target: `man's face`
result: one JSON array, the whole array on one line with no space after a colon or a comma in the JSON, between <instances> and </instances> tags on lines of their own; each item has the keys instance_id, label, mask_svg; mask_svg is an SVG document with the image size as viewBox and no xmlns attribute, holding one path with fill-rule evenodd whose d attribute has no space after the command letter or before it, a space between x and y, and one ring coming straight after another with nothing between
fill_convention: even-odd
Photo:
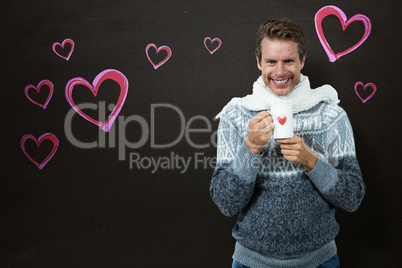
<instances>
[{"instance_id":1,"label":"man's face","mask_svg":"<svg viewBox=\"0 0 402 268\"><path fill-rule=\"evenodd\" d=\"M262 72L262 77L265 83L273 93L279 96L283 96L289 94L300 81L300 72L304 65L305 55L301 63L298 52L298 43L288 40L273 40L266 38L264 38L261 43L261 63L257 56L257 60L258 67Z\"/></svg>"}]
</instances>

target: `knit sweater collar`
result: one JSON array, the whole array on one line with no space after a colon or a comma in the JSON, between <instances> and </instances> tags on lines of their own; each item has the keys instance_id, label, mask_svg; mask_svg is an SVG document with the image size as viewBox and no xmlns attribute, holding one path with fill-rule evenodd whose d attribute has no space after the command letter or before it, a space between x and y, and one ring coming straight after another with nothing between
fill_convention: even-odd
<instances>
[{"instance_id":1,"label":"knit sweater collar","mask_svg":"<svg viewBox=\"0 0 402 268\"><path fill-rule=\"evenodd\" d=\"M309 109L321 102L339 103L338 95L335 89L329 85L324 85L315 89L311 89L308 77L301 74L301 78L300 81L290 93L284 96L277 96L266 86L261 76L253 83L253 93L241 98L237 97L233 98L222 110L216 117L217 118L221 117L226 112L228 108L235 106L241 106L253 111L269 110L271 105L276 104L293 104L293 114L298 113Z\"/></svg>"}]
</instances>

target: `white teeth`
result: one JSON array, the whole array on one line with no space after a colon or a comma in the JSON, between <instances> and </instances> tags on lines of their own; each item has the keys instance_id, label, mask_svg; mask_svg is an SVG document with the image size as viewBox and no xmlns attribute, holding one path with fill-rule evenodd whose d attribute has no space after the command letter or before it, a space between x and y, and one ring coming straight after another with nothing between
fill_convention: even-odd
<instances>
[{"instance_id":1,"label":"white teeth","mask_svg":"<svg viewBox=\"0 0 402 268\"><path fill-rule=\"evenodd\" d=\"M288 79L284 79L286 80L274 80L276 84L282 84L288 81Z\"/></svg>"}]
</instances>

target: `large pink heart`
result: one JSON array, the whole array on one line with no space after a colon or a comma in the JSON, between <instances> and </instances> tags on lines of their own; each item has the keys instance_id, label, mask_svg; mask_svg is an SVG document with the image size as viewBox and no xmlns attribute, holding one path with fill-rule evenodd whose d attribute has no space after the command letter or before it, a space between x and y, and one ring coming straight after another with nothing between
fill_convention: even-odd
<instances>
[{"instance_id":1,"label":"large pink heart","mask_svg":"<svg viewBox=\"0 0 402 268\"><path fill-rule=\"evenodd\" d=\"M204 45L208 51L209 51L211 55L212 54L217 51L220 47L222 43L221 39L219 38L215 38L211 40L211 38L210 37L206 37L204 40ZM206 41L209 40L211 44L215 42L218 42L218 44L216 48L212 50L210 50L209 46L208 48Z\"/></svg>"},{"instance_id":2,"label":"large pink heart","mask_svg":"<svg viewBox=\"0 0 402 268\"><path fill-rule=\"evenodd\" d=\"M346 16L342 10L335 6L325 6L318 11L315 16L315 25L318 36L321 43L329 58L329 62L333 62L337 60L341 57L351 52L356 49L367 39L371 32L371 23L368 17L361 14L357 14L352 17L348 20ZM365 28L365 32L361 40L347 50L335 54L325 38L322 28L322 20L329 15L334 15L338 17L342 24L343 32L347 28L349 24L356 21L360 21L364 23Z\"/></svg>"},{"instance_id":3,"label":"large pink heart","mask_svg":"<svg viewBox=\"0 0 402 268\"><path fill-rule=\"evenodd\" d=\"M74 48L75 45L73 40L69 39L65 39L61 45L59 42L55 42L52 46L52 48L55 54L56 54L60 57L65 59L65 60L69 61L70 58L73 52ZM63 50L66 43L69 43L71 46L70 50L67 56L63 56L56 51L56 47L60 45Z\"/></svg>"},{"instance_id":4,"label":"large pink heart","mask_svg":"<svg viewBox=\"0 0 402 268\"><path fill-rule=\"evenodd\" d=\"M377 88L375 84L370 82L365 85L361 82L360 81L355 83L354 88L357 95L361 100L364 103L368 101L376 92ZM374 90L372 92L367 98L363 99L357 91L357 86L360 85L364 88L362 89L365 90L369 87L370 87Z\"/></svg>"},{"instance_id":5,"label":"large pink heart","mask_svg":"<svg viewBox=\"0 0 402 268\"><path fill-rule=\"evenodd\" d=\"M101 128L106 132L108 132L119 113L124 103L127 96L128 90L128 81L126 77L120 72L116 70L111 69L107 69L96 76L93 82L93 86L86 80L84 78L78 77L72 79L66 84L65 91L65 95L68 102L77 113L85 119ZM77 85L81 85L85 86L90 89L95 97L96 97L100 86L105 79L110 79L117 82L120 87L120 94L117 102L113 110L105 122L101 122L94 119L89 116L79 109L75 103L72 98L72 94L73 88Z\"/></svg>"},{"instance_id":6,"label":"large pink heart","mask_svg":"<svg viewBox=\"0 0 402 268\"><path fill-rule=\"evenodd\" d=\"M43 108L44 109L46 109L49 102L53 94L54 88L54 86L52 82L48 80L42 80L36 87L33 85L27 85L25 88L24 92L27 98L33 103ZM40 90L43 85L45 85L49 87L50 88L49 93L47 98L44 102L43 104L39 103L35 101L29 96L28 92L30 88L31 88L35 89L39 94L40 92Z\"/></svg>"},{"instance_id":7,"label":"large pink heart","mask_svg":"<svg viewBox=\"0 0 402 268\"><path fill-rule=\"evenodd\" d=\"M146 55L148 59L153 66L155 70L168 61L172 54L172 53L171 49L167 46L162 46L158 48L157 48L155 44L151 43L147 45L146 50L145 48ZM161 51L163 50L167 52L167 55L164 60L163 59L160 63L156 64L152 61L149 55L149 50L151 47L155 48L157 54Z\"/></svg>"},{"instance_id":8,"label":"large pink heart","mask_svg":"<svg viewBox=\"0 0 402 268\"><path fill-rule=\"evenodd\" d=\"M56 152L57 149L59 145L59 141L55 135L50 133L46 133L42 135L41 135L38 140L32 135L30 134L24 135L21 140L21 147L24 153L28 158L31 162L33 162L41 171L45 165L50 161ZM53 147L51 151L45 159L40 163L39 163L32 158L27 152L25 148L25 141L29 139L33 140L36 144L38 149L42 142L42 141L46 139L50 140L53 144Z\"/></svg>"}]
</instances>

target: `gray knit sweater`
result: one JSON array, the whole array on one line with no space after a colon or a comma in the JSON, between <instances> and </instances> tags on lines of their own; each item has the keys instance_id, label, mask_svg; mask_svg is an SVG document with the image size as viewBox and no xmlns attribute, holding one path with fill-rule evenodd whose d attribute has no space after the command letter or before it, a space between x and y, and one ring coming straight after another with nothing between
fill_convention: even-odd
<instances>
[{"instance_id":1,"label":"gray knit sweater","mask_svg":"<svg viewBox=\"0 0 402 268\"><path fill-rule=\"evenodd\" d=\"M272 139L259 156L252 153L244 143L248 133L249 120L258 112L248 110L241 106L231 107L221 118L218 131L218 159L211 183L210 190L211 197L223 214L227 216L239 215L237 222L233 229L233 237L237 240L234 258L244 264L251 267L315 267L333 256L337 252L334 240L339 231L339 226L334 217L336 206L349 211L356 211L363 198L365 189L355 151L353 132L345 111L339 105L321 102L309 110L294 114L294 131L319 157L313 170L307 173L303 166L291 163L283 158L278 144Z\"/></svg>"}]
</instances>

